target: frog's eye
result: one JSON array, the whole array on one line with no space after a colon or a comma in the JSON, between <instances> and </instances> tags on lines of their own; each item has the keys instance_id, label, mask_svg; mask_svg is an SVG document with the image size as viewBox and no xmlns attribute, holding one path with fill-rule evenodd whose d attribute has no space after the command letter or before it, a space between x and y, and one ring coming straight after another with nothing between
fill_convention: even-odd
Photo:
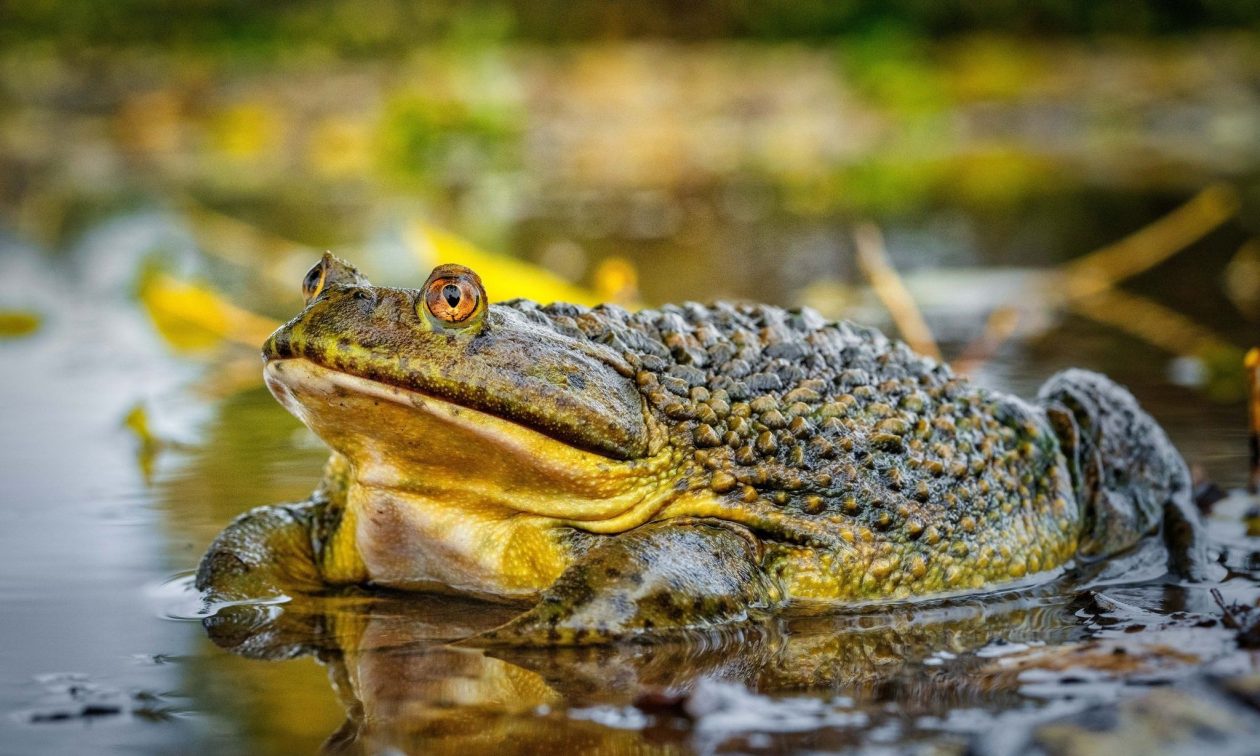
<instances>
[{"instance_id":1,"label":"frog's eye","mask_svg":"<svg viewBox=\"0 0 1260 756\"><path fill-rule=\"evenodd\" d=\"M485 294L479 278L469 269L455 265L444 265L434 270L424 288L424 306L430 315L443 323L463 327L475 321L474 316L484 311Z\"/></svg>"},{"instance_id":2,"label":"frog's eye","mask_svg":"<svg viewBox=\"0 0 1260 756\"><path fill-rule=\"evenodd\" d=\"M371 287L370 282L351 265L326 251L322 258L306 274L303 280L302 291L306 304L309 304L324 291L327 287L340 284L363 287Z\"/></svg>"},{"instance_id":3,"label":"frog's eye","mask_svg":"<svg viewBox=\"0 0 1260 756\"><path fill-rule=\"evenodd\" d=\"M322 290L325 284L328 267L326 264L326 259L322 259L321 261L312 266L303 279L302 291L305 302L309 304Z\"/></svg>"}]
</instances>

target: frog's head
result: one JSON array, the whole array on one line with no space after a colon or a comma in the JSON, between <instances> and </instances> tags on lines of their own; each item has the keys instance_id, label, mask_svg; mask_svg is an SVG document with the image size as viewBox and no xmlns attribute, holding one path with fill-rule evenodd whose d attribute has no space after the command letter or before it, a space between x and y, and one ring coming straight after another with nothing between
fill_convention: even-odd
<instances>
[{"instance_id":1,"label":"frog's head","mask_svg":"<svg viewBox=\"0 0 1260 756\"><path fill-rule=\"evenodd\" d=\"M459 478L467 495L501 499L513 508L562 517L597 517L606 514L595 501L627 492L627 482L661 467L651 461L663 454L664 432L656 427L625 358L608 347L555 327L513 306L490 305L477 273L458 265L439 265L419 290L373 286L351 266L327 253L304 280L305 309L270 337L263 348L266 381L274 396L336 451L348 458L360 478L375 476L372 484L412 491L440 485L448 499Z\"/></svg>"}]
</instances>

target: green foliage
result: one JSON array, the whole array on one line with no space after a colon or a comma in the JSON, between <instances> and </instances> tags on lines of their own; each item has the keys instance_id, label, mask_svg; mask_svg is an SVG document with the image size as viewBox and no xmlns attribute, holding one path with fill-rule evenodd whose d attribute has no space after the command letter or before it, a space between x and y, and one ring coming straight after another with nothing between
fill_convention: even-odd
<instances>
[{"instance_id":1,"label":"green foliage","mask_svg":"<svg viewBox=\"0 0 1260 756\"><path fill-rule=\"evenodd\" d=\"M784 5L732 0L698 4L661 0L634 3L578 2L555 0L481 0L465 4L450 0L279 0L265 3L227 0L18 0L0 5L0 45L48 38L70 50L96 46L148 46L172 49L217 49L249 54L281 55L294 46L322 46L348 57L400 52L439 40L523 40L555 42L600 38L653 37L692 39L822 40L894 27L911 36L936 37L984 31L1018 35L1177 35L1204 29L1241 28L1260 30L1260 6L1250 0L1200 0L1147 2L1140 0L807 0Z\"/></svg>"}]
</instances>

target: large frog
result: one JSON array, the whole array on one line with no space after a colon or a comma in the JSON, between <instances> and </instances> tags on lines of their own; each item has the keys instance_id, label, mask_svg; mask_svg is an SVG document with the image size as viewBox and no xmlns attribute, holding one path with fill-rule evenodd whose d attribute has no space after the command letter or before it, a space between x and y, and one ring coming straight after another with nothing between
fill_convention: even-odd
<instances>
[{"instance_id":1,"label":"large frog","mask_svg":"<svg viewBox=\"0 0 1260 756\"><path fill-rule=\"evenodd\" d=\"M492 642L586 643L682 628L714 627L804 604L849 605L971 592L1029 580L1128 550L1163 527L1174 569L1192 579L1207 579L1214 570L1196 526L1186 466L1161 429L1125 390L1098 374L1072 369L1052 377L1034 404L980 387L872 329L766 305L688 304L632 313L613 306L538 305L523 299L491 305L476 273L457 264L437 267L420 290L373 286L349 264L327 254L304 279L305 310L274 333L263 347L266 383L276 398L333 449L324 482L306 503L256 508L237 519L212 543L199 568L196 585L214 598L235 600L343 586L454 592L533 603L531 608L481 639Z\"/></svg>"}]
</instances>

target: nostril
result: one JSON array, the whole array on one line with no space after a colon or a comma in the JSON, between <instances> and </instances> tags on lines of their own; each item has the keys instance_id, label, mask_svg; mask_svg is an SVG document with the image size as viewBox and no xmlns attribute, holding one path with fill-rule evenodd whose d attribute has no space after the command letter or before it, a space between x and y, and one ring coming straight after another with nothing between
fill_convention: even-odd
<instances>
[{"instance_id":1,"label":"nostril","mask_svg":"<svg viewBox=\"0 0 1260 756\"><path fill-rule=\"evenodd\" d=\"M371 289L363 288L355 288L351 293L351 298L361 310L365 314L372 314L376 311L377 298L376 294Z\"/></svg>"}]
</instances>

